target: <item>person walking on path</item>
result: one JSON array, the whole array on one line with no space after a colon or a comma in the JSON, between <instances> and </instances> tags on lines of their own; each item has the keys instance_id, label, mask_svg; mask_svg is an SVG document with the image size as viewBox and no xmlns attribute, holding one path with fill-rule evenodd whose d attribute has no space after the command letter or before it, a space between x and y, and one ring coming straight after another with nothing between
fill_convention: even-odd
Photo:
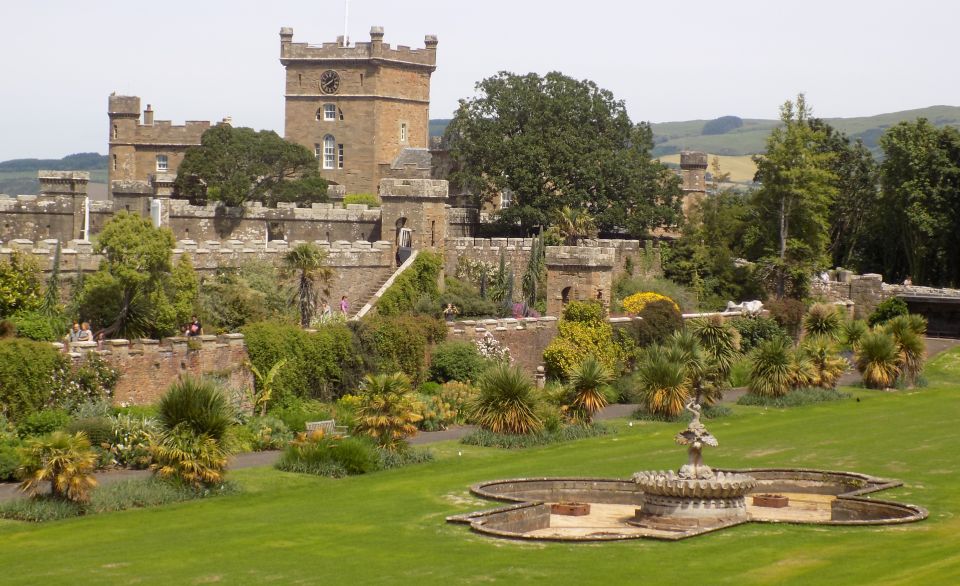
<instances>
[{"instance_id":1,"label":"person walking on path","mask_svg":"<svg viewBox=\"0 0 960 586\"><path fill-rule=\"evenodd\" d=\"M342 295L340 302L340 310L344 317L348 317L349 309L349 302L346 295Z\"/></svg>"}]
</instances>

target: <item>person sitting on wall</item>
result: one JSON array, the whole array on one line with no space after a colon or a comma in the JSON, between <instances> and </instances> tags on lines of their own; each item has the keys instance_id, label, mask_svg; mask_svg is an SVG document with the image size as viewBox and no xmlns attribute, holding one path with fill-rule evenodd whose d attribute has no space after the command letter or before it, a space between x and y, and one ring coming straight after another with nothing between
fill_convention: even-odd
<instances>
[{"instance_id":1,"label":"person sitting on wall","mask_svg":"<svg viewBox=\"0 0 960 586\"><path fill-rule=\"evenodd\" d=\"M89 322L83 322L77 335L75 341L80 342L88 342L93 341L93 335L90 326Z\"/></svg>"},{"instance_id":2,"label":"person sitting on wall","mask_svg":"<svg viewBox=\"0 0 960 586\"><path fill-rule=\"evenodd\" d=\"M192 316L190 324L187 326L186 330L185 335L189 337L200 336L203 332L201 323L196 315Z\"/></svg>"}]
</instances>

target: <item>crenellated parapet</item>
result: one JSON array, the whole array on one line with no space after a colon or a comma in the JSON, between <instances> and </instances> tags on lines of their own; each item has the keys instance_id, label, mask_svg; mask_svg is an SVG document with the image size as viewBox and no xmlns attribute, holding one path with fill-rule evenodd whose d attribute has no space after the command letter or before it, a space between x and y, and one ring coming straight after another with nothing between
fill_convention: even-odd
<instances>
[{"instance_id":1,"label":"crenellated parapet","mask_svg":"<svg viewBox=\"0 0 960 586\"><path fill-rule=\"evenodd\" d=\"M293 28L283 27L280 32L281 44L281 63L287 65L296 61L309 61L372 60L389 61L415 67L427 67L434 70L436 63L437 36L429 35L424 37L425 47L421 49L400 45L393 47L388 43L383 42L384 32L383 27L375 26L370 31L371 41L348 44L342 36L335 42L327 42L317 45L293 42Z\"/></svg>"}]
</instances>

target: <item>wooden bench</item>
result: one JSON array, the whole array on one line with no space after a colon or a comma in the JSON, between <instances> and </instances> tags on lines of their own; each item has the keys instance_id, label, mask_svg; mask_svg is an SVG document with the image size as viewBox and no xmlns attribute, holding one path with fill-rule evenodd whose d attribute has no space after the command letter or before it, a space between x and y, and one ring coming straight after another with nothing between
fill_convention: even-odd
<instances>
[{"instance_id":1,"label":"wooden bench","mask_svg":"<svg viewBox=\"0 0 960 586\"><path fill-rule=\"evenodd\" d=\"M347 426L336 426L335 420L327 420L311 422L306 422L306 432L321 431L326 435L339 436L347 436Z\"/></svg>"}]
</instances>

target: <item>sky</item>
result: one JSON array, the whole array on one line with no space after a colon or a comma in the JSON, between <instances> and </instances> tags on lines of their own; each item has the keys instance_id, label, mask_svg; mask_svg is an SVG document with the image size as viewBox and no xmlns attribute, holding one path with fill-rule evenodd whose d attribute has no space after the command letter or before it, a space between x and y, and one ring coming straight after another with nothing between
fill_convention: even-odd
<instances>
[{"instance_id":1,"label":"sky","mask_svg":"<svg viewBox=\"0 0 960 586\"><path fill-rule=\"evenodd\" d=\"M722 1L496 0L469 2L434 0L350 0L347 30L351 41L368 41L370 25L384 26L386 43L423 47L424 34L438 35L438 65L432 80L431 118L450 118L461 98L473 96L475 82L503 70L517 73L558 71L576 78L592 80L624 101L632 120L657 122L737 115L746 118L777 118L779 104L803 91L819 117L860 116L943 104L960 106L960 76L955 71L957 24L960 20L960 3L947 0ZM157 3L103 0L6 0L0 10L0 160L29 157L53 158L76 152L107 152L107 96L112 92L141 96L143 105L152 104L158 120L218 120L231 115L235 125L283 131L283 68L279 62L279 28L292 26L295 42L331 42L344 31L344 0L272 1L167 0Z\"/></svg>"}]
</instances>

